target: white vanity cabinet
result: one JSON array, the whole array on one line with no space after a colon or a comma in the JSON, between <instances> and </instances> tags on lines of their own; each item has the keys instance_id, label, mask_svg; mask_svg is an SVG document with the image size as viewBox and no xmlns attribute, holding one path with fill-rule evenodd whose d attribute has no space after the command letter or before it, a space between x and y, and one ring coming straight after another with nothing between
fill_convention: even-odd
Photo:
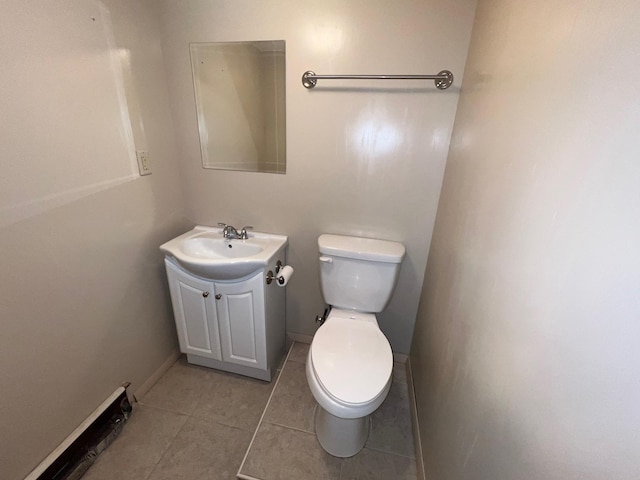
<instances>
[{"instance_id":1,"label":"white vanity cabinet","mask_svg":"<svg viewBox=\"0 0 640 480\"><path fill-rule=\"evenodd\" d=\"M266 271L275 269L275 265L252 273L242 278L229 281L208 280L194 275L183 268L172 258L167 255L165 263L181 352L186 354L189 362L203 366L220 369L269 381L285 349L285 307L284 288L277 287L274 282L266 284Z\"/></svg>"},{"instance_id":2,"label":"white vanity cabinet","mask_svg":"<svg viewBox=\"0 0 640 480\"><path fill-rule=\"evenodd\" d=\"M214 283L192 276L168 259L165 259L165 263L172 301L180 348L183 353L196 355L217 360L222 360L217 316L215 303Z\"/></svg>"}]
</instances>

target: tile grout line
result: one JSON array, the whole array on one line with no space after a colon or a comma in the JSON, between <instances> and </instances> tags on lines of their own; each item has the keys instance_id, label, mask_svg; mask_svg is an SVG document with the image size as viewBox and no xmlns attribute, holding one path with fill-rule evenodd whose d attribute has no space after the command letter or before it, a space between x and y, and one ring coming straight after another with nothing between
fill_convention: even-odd
<instances>
[{"instance_id":1,"label":"tile grout line","mask_svg":"<svg viewBox=\"0 0 640 480\"><path fill-rule=\"evenodd\" d=\"M340 470L338 474L338 479L336 480L342 480L345 466L345 458L341 458L340 461Z\"/></svg>"},{"instance_id":2,"label":"tile grout line","mask_svg":"<svg viewBox=\"0 0 640 480\"><path fill-rule=\"evenodd\" d=\"M261 480L259 479L248 475L242 474L238 472L236 476L238 478L242 480Z\"/></svg>"},{"instance_id":3,"label":"tile grout line","mask_svg":"<svg viewBox=\"0 0 640 480\"><path fill-rule=\"evenodd\" d=\"M276 422L268 421L264 421L263 423L271 424L272 425L291 430L316 436L316 433L301 429L281 424Z\"/></svg>"},{"instance_id":4,"label":"tile grout line","mask_svg":"<svg viewBox=\"0 0 640 480\"><path fill-rule=\"evenodd\" d=\"M259 478L248 476L250 475L246 475L243 473L237 473L235 478L239 478L241 480L260 480Z\"/></svg>"},{"instance_id":5,"label":"tile grout line","mask_svg":"<svg viewBox=\"0 0 640 480\"><path fill-rule=\"evenodd\" d=\"M252 477L247 477L240 473L245 463L259 429L262 424L264 417L272 399L280 380L282 376L282 372L276 380L265 407L259 420L249 445L246 451L241 464L236 475L236 476L240 478L244 478L248 480L259 480ZM291 346L287 354L281 370L284 370L289 358L294 347L297 342L294 341ZM243 475L242 477L239 475Z\"/></svg>"},{"instance_id":6,"label":"tile grout line","mask_svg":"<svg viewBox=\"0 0 640 480\"><path fill-rule=\"evenodd\" d=\"M164 457L170 449L179 434L184 428L188 422L191 417L190 415L179 414L186 417L185 421L173 437L170 442L168 442L167 446L162 452L158 460L148 474L144 478L143 480L146 480L150 478ZM163 410L172 413L177 413L175 412L167 411L169 410L160 409L158 410ZM150 408L156 408L155 406Z\"/></svg>"},{"instance_id":7,"label":"tile grout line","mask_svg":"<svg viewBox=\"0 0 640 480\"><path fill-rule=\"evenodd\" d=\"M366 446L362 449L367 449L376 452L399 457L411 460L416 460L416 456L410 456L392 452L384 450L379 448L369 447L365 445Z\"/></svg>"},{"instance_id":8,"label":"tile grout line","mask_svg":"<svg viewBox=\"0 0 640 480\"><path fill-rule=\"evenodd\" d=\"M193 412L191 413L186 413L182 411L174 410L173 410L169 408L157 406L143 401L136 401L137 404L145 407L154 409L166 412L182 415L189 417L193 416Z\"/></svg>"}]
</instances>

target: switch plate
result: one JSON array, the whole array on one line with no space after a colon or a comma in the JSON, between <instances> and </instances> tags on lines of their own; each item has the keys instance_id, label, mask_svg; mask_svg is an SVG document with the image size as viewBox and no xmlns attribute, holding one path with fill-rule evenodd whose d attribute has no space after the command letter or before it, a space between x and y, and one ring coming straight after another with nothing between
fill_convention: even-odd
<instances>
[{"instance_id":1,"label":"switch plate","mask_svg":"<svg viewBox=\"0 0 640 480\"><path fill-rule=\"evenodd\" d=\"M137 160L139 169L140 176L148 175L152 173L150 166L149 157L149 153L146 151L136 151Z\"/></svg>"}]
</instances>

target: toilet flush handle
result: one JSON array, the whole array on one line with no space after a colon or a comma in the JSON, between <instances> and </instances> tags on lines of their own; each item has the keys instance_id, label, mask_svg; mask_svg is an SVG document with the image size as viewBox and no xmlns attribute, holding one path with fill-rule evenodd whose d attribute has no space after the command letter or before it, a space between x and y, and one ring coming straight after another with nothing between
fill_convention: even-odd
<instances>
[{"instance_id":1,"label":"toilet flush handle","mask_svg":"<svg viewBox=\"0 0 640 480\"><path fill-rule=\"evenodd\" d=\"M330 257L324 256L320 256L319 258L320 262L329 263L333 263L333 259Z\"/></svg>"}]
</instances>

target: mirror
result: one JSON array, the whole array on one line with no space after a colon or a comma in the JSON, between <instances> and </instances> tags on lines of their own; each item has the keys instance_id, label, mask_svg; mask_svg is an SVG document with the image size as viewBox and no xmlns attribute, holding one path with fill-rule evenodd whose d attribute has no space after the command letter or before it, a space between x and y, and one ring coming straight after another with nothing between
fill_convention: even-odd
<instances>
[{"instance_id":1,"label":"mirror","mask_svg":"<svg viewBox=\"0 0 640 480\"><path fill-rule=\"evenodd\" d=\"M286 170L285 111L285 42L281 40L267 41L219 43L191 43L190 49L203 168L263 172L284 174Z\"/></svg>"}]
</instances>

